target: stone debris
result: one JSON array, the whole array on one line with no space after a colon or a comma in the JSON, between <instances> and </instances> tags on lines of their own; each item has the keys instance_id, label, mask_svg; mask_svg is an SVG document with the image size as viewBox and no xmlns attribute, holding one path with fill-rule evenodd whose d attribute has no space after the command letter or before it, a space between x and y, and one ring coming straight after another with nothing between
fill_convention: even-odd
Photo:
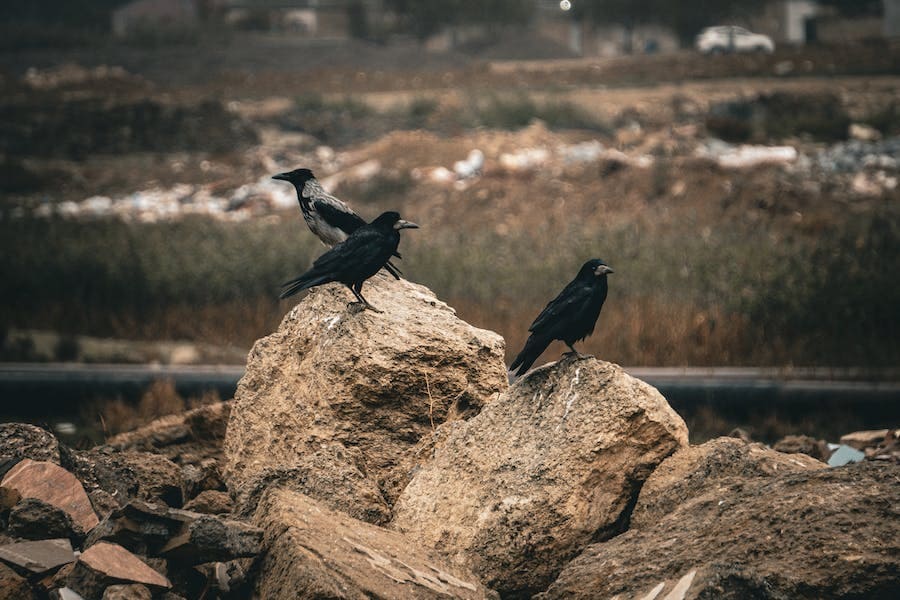
<instances>
[{"instance_id":1,"label":"stone debris","mask_svg":"<svg viewBox=\"0 0 900 600\"><path fill-rule=\"evenodd\" d=\"M50 594L51 600L85 600L83 596L82 596L70 588L64 587L52 591Z\"/></svg>"},{"instance_id":2,"label":"stone debris","mask_svg":"<svg viewBox=\"0 0 900 600\"><path fill-rule=\"evenodd\" d=\"M161 591L171 588L171 583L167 578L154 570L136 556L121 546L106 542L99 542L86 550L80 555L67 579L68 587L88 598L101 597L105 589L111 585L122 583L136 583L145 585L154 590Z\"/></svg>"},{"instance_id":3,"label":"stone debris","mask_svg":"<svg viewBox=\"0 0 900 600\"><path fill-rule=\"evenodd\" d=\"M0 600L36 600L37 597L30 586L27 579L17 573L12 569L4 564L0 564Z\"/></svg>"},{"instance_id":4,"label":"stone debris","mask_svg":"<svg viewBox=\"0 0 900 600\"><path fill-rule=\"evenodd\" d=\"M712 160L722 167L732 169L744 169L766 164L787 164L795 162L799 155L797 149L791 146L740 145L736 146L720 140L712 139L701 145L696 150L694 156Z\"/></svg>"},{"instance_id":5,"label":"stone debris","mask_svg":"<svg viewBox=\"0 0 900 600\"><path fill-rule=\"evenodd\" d=\"M214 490L206 490L198 494L198 495L184 506L185 510L189 510L201 513L210 514L223 514L230 513L233 508L233 503L229 494L225 492Z\"/></svg>"},{"instance_id":6,"label":"stone debris","mask_svg":"<svg viewBox=\"0 0 900 600\"><path fill-rule=\"evenodd\" d=\"M0 483L0 487L15 489L23 498L34 498L60 508L70 516L73 522L85 532L89 532L99 521L81 482L72 474L58 465L49 462L35 461L26 458L10 469Z\"/></svg>"},{"instance_id":7,"label":"stone debris","mask_svg":"<svg viewBox=\"0 0 900 600\"><path fill-rule=\"evenodd\" d=\"M70 541L66 539L47 539L38 541L21 542L0 546L0 560L10 565L25 569L35 574L41 574L74 561L75 557Z\"/></svg>"},{"instance_id":8,"label":"stone debris","mask_svg":"<svg viewBox=\"0 0 900 600\"><path fill-rule=\"evenodd\" d=\"M0 428L0 457L27 458L35 461L50 462L59 464L60 460L59 444L55 437L49 432L39 427L24 423L1 423Z\"/></svg>"},{"instance_id":9,"label":"stone debris","mask_svg":"<svg viewBox=\"0 0 900 600\"><path fill-rule=\"evenodd\" d=\"M43 501L36 498L25 498L18 502L10 511L7 524L7 530L10 535L19 538L33 540L62 537L75 540L84 539L84 530L73 522L72 517L61 508Z\"/></svg>"},{"instance_id":10,"label":"stone debris","mask_svg":"<svg viewBox=\"0 0 900 600\"><path fill-rule=\"evenodd\" d=\"M160 555L187 564L197 564L231 560L237 558L257 556L261 551L262 531L258 528L238 521L226 520L210 515L199 515L196 519L186 524L181 533L169 541L160 551Z\"/></svg>"},{"instance_id":11,"label":"stone debris","mask_svg":"<svg viewBox=\"0 0 900 600\"><path fill-rule=\"evenodd\" d=\"M824 440L818 440L809 436L801 435L787 435L773 445L773 449L779 452L791 454L801 453L812 457L823 462L827 462L832 452Z\"/></svg>"},{"instance_id":12,"label":"stone debris","mask_svg":"<svg viewBox=\"0 0 900 600\"><path fill-rule=\"evenodd\" d=\"M861 431L847 434L839 438L842 444L863 452L867 460L886 461L900 464L900 429L886 429L882 430Z\"/></svg>"},{"instance_id":13,"label":"stone debris","mask_svg":"<svg viewBox=\"0 0 900 600\"><path fill-rule=\"evenodd\" d=\"M88 489L104 489L114 494L120 504L124 504L133 498L152 502L161 502L173 507L180 507L184 499L182 471L178 466L164 456L147 452L115 451L111 448L100 447L90 451L74 453L71 457L71 468L75 475L83 481Z\"/></svg>"},{"instance_id":14,"label":"stone debris","mask_svg":"<svg viewBox=\"0 0 900 600\"><path fill-rule=\"evenodd\" d=\"M876 447L883 444L889 437L890 433L892 438L893 431L886 429L877 430L859 431L843 435L840 439L840 443L861 451L871 447Z\"/></svg>"},{"instance_id":15,"label":"stone debris","mask_svg":"<svg viewBox=\"0 0 900 600\"><path fill-rule=\"evenodd\" d=\"M131 584L129 585L113 585L106 588L103 593L102 600L151 600L152 594L149 588L140 584Z\"/></svg>"},{"instance_id":16,"label":"stone debris","mask_svg":"<svg viewBox=\"0 0 900 600\"><path fill-rule=\"evenodd\" d=\"M827 462L830 467L838 467L853 463L862 462L866 457L865 453L846 445L840 445L835 450Z\"/></svg>"}]
</instances>

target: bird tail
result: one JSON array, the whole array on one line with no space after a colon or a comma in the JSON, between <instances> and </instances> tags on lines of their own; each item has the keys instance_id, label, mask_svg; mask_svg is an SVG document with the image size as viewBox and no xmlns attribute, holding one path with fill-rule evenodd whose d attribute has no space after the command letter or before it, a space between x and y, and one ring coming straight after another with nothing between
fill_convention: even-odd
<instances>
[{"instance_id":1,"label":"bird tail","mask_svg":"<svg viewBox=\"0 0 900 600\"><path fill-rule=\"evenodd\" d=\"M332 281L330 277L326 275L322 275L315 273L307 273L282 284L283 289L279 297L280 299L284 299L293 295L303 290Z\"/></svg>"},{"instance_id":2,"label":"bird tail","mask_svg":"<svg viewBox=\"0 0 900 600\"><path fill-rule=\"evenodd\" d=\"M550 341L532 334L528 339L524 347L514 360L509 369L511 371L516 371L516 375L520 376L525 374L537 359L549 345Z\"/></svg>"}]
</instances>

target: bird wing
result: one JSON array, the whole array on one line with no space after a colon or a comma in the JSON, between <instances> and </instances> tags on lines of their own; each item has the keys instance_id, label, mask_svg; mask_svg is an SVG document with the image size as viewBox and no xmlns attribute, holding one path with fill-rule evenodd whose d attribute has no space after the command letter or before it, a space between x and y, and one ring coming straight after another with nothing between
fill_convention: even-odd
<instances>
[{"instance_id":1,"label":"bird wing","mask_svg":"<svg viewBox=\"0 0 900 600\"><path fill-rule=\"evenodd\" d=\"M326 201L315 199L312 203L313 209L330 225L343 231L348 235L367 223L360 216L344 205L343 207Z\"/></svg>"},{"instance_id":2,"label":"bird wing","mask_svg":"<svg viewBox=\"0 0 900 600\"><path fill-rule=\"evenodd\" d=\"M576 280L568 284L555 299L548 303L529 328L530 332L538 333L545 329L555 326L563 318L576 315L584 304L590 301L592 294L592 287Z\"/></svg>"},{"instance_id":3,"label":"bird wing","mask_svg":"<svg viewBox=\"0 0 900 600\"><path fill-rule=\"evenodd\" d=\"M365 228L357 231L346 240L326 252L314 261L312 271L342 271L372 259L372 255L383 243L382 237L379 232L369 228Z\"/></svg>"}]
</instances>

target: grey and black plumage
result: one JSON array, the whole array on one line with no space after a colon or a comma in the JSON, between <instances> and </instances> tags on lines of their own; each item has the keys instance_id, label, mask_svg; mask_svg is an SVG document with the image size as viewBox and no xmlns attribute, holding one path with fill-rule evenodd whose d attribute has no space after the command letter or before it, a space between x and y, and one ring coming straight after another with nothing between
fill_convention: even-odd
<instances>
[{"instance_id":1,"label":"grey and black plumage","mask_svg":"<svg viewBox=\"0 0 900 600\"><path fill-rule=\"evenodd\" d=\"M593 259L584 263L577 275L543 310L528 329L531 333L524 347L510 366L510 370L518 370L516 375L524 375L553 340L561 340L575 353L581 356L574 347L574 343L592 334L608 292L607 274L614 273L612 269L601 260Z\"/></svg>"},{"instance_id":2,"label":"grey and black plumage","mask_svg":"<svg viewBox=\"0 0 900 600\"><path fill-rule=\"evenodd\" d=\"M273 179L287 181L294 186L305 222L309 228L325 245L332 247L346 240L348 236L367 222L344 202L324 190L310 169L300 168L292 171L274 175ZM388 261L384 268L396 278L400 279L400 270ZM402 258L396 253L396 258Z\"/></svg>"},{"instance_id":3,"label":"grey and black plumage","mask_svg":"<svg viewBox=\"0 0 900 600\"><path fill-rule=\"evenodd\" d=\"M399 245L401 228L419 228L416 224L403 220L397 212L385 212L370 223L359 227L345 240L339 243L315 260L311 269L302 275L283 284L284 289L279 297L283 299L303 290L330 282L339 282L347 285L359 301L367 308L381 313L362 296L362 288L365 281L377 273L395 253Z\"/></svg>"}]
</instances>

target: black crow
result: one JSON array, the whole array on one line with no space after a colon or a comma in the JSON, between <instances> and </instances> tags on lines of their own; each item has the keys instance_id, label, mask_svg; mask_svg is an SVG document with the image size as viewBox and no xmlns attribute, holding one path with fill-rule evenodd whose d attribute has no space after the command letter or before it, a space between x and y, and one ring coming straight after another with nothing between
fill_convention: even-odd
<instances>
[{"instance_id":1,"label":"black crow","mask_svg":"<svg viewBox=\"0 0 900 600\"><path fill-rule=\"evenodd\" d=\"M397 212L385 212L369 224L363 225L356 230L343 242L339 243L315 260L311 269L299 277L283 284L284 289L279 298L283 299L309 288L331 282L340 282L348 286L357 298L365 307L378 312L382 312L368 303L361 293L364 282L378 272L396 251L400 240L400 229L419 227L415 224L401 219Z\"/></svg>"},{"instance_id":2,"label":"black crow","mask_svg":"<svg viewBox=\"0 0 900 600\"><path fill-rule=\"evenodd\" d=\"M287 181L293 185L297 194L303 217L310 230L327 246L332 247L342 242L357 229L367 222L341 200L325 191L310 169L300 168L292 171L274 175L272 179ZM398 280L400 270L388 262L384 268ZM398 258L401 256L395 253Z\"/></svg>"},{"instance_id":3,"label":"black crow","mask_svg":"<svg viewBox=\"0 0 900 600\"><path fill-rule=\"evenodd\" d=\"M531 333L523 349L510 366L510 370L518 369L517 375L524 375L534 362L554 340L562 340L578 357L582 356L572 345L592 334L608 291L607 274L613 273L612 269L599 259L591 259L584 264L575 278L543 310L528 329Z\"/></svg>"}]
</instances>

